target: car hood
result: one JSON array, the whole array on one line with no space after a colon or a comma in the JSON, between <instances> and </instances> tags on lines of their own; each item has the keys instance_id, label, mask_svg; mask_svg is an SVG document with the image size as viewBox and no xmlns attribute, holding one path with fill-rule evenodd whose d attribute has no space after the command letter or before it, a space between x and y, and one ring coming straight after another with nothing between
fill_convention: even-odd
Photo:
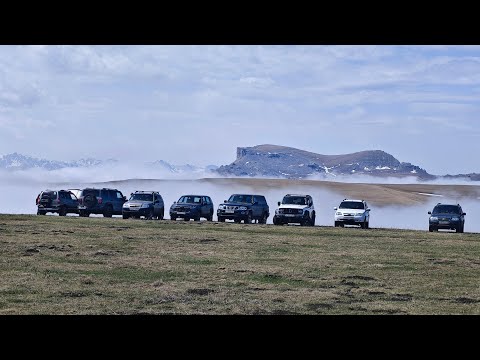
<instances>
[{"instance_id":1,"label":"car hood","mask_svg":"<svg viewBox=\"0 0 480 360\"><path fill-rule=\"evenodd\" d=\"M435 213L430 216L436 217L449 218L455 217L459 217L463 216L459 214L443 213Z\"/></svg>"},{"instance_id":2,"label":"car hood","mask_svg":"<svg viewBox=\"0 0 480 360\"><path fill-rule=\"evenodd\" d=\"M126 205L139 205L148 204L152 204L152 201L144 201L138 200L135 200L131 201L127 201L123 204Z\"/></svg>"},{"instance_id":3,"label":"car hood","mask_svg":"<svg viewBox=\"0 0 480 360\"><path fill-rule=\"evenodd\" d=\"M363 209L354 209L342 208L335 211L338 212L347 213L358 214L362 214L366 211Z\"/></svg>"},{"instance_id":4,"label":"car hood","mask_svg":"<svg viewBox=\"0 0 480 360\"><path fill-rule=\"evenodd\" d=\"M290 204L281 204L279 207L279 209L289 208L290 209L303 209L308 207L308 205L304 205Z\"/></svg>"},{"instance_id":5,"label":"car hood","mask_svg":"<svg viewBox=\"0 0 480 360\"><path fill-rule=\"evenodd\" d=\"M177 203L176 204L172 204L171 206L172 208L179 207L194 207L201 206L201 204L189 203L180 203L182 204Z\"/></svg>"},{"instance_id":6,"label":"car hood","mask_svg":"<svg viewBox=\"0 0 480 360\"><path fill-rule=\"evenodd\" d=\"M234 206L243 206L248 207L253 205L249 203L240 203L228 202L226 203L225 203L219 205Z\"/></svg>"}]
</instances>

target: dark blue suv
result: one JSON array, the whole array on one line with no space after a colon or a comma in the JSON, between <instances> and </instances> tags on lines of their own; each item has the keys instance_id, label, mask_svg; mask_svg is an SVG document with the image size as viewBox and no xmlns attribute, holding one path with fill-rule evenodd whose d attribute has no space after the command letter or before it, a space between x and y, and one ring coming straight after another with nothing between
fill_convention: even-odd
<instances>
[{"instance_id":1,"label":"dark blue suv","mask_svg":"<svg viewBox=\"0 0 480 360\"><path fill-rule=\"evenodd\" d=\"M209 196L201 195L182 195L177 202L174 202L170 209L170 218L175 221L178 218L182 218L186 221L192 219L195 221L199 221L201 217L205 218L209 221L212 221L214 210L214 206L212 201Z\"/></svg>"},{"instance_id":2,"label":"dark blue suv","mask_svg":"<svg viewBox=\"0 0 480 360\"><path fill-rule=\"evenodd\" d=\"M464 232L464 216L466 215L459 204L454 205L450 204L444 204L438 203L431 212L427 213L431 215L429 219L429 232L437 231L440 229L450 229L462 233Z\"/></svg>"},{"instance_id":3,"label":"dark blue suv","mask_svg":"<svg viewBox=\"0 0 480 360\"><path fill-rule=\"evenodd\" d=\"M217 211L217 217L219 222L223 222L227 219L234 220L234 222L239 223L243 220L246 223L250 223L255 220L262 224L266 224L268 216L270 215L269 211L269 207L265 198L263 195L241 194L232 194L229 199L224 201L224 204L219 205Z\"/></svg>"}]
</instances>

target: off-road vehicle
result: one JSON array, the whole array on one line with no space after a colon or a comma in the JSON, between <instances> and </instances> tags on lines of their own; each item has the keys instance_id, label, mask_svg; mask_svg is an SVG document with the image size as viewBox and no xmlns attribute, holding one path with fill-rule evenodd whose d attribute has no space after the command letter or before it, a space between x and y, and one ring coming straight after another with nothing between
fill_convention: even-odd
<instances>
[{"instance_id":1,"label":"off-road vehicle","mask_svg":"<svg viewBox=\"0 0 480 360\"><path fill-rule=\"evenodd\" d=\"M170 208L170 218L175 221L178 218L182 218L186 221L192 219L195 221L199 221L202 217L211 222L213 218L214 208L213 202L209 196L201 195L182 195Z\"/></svg>"},{"instance_id":2,"label":"off-road vehicle","mask_svg":"<svg viewBox=\"0 0 480 360\"><path fill-rule=\"evenodd\" d=\"M82 190L78 199L79 203L78 206L79 215L83 217L87 217L91 214L103 214L104 217L112 217L112 215L122 215L122 205L126 202L126 198L119 190L115 189L101 188L103 189L87 188Z\"/></svg>"},{"instance_id":3,"label":"off-road vehicle","mask_svg":"<svg viewBox=\"0 0 480 360\"><path fill-rule=\"evenodd\" d=\"M464 216L466 215L459 204L444 204L438 203L431 212L427 213L431 215L429 218L429 232L437 231L440 229L447 229L456 230L456 232L463 233L464 231L464 224L465 220Z\"/></svg>"},{"instance_id":4,"label":"off-road vehicle","mask_svg":"<svg viewBox=\"0 0 480 360\"><path fill-rule=\"evenodd\" d=\"M275 214L272 222L276 225L280 225L292 223L298 223L302 226L314 226L315 222L315 211L312 197L309 195L288 194L283 197L282 202L278 202L279 208L275 210Z\"/></svg>"},{"instance_id":5,"label":"off-road vehicle","mask_svg":"<svg viewBox=\"0 0 480 360\"><path fill-rule=\"evenodd\" d=\"M370 210L365 200L345 199L341 202L338 208L334 206L335 214L335 227L347 225L360 225L361 228L367 229L369 228Z\"/></svg>"},{"instance_id":6,"label":"off-road vehicle","mask_svg":"<svg viewBox=\"0 0 480 360\"><path fill-rule=\"evenodd\" d=\"M67 190L45 190L40 193L37 197L36 201L37 207L37 215L44 215L48 212L54 213L58 213L60 216L64 216L68 213L78 213L78 200L76 196L71 192Z\"/></svg>"},{"instance_id":7,"label":"off-road vehicle","mask_svg":"<svg viewBox=\"0 0 480 360\"><path fill-rule=\"evenodd\" d=\"M131 217L139 218L144 215L145 219L157 219L162 220L164 217L164 202L162 197L159 192L153 191L136 191L132 193L128 201L123 204L122 209L122 215L125 220Z\"/></svg>"},{"instance_id":8,"label":"off-road vehicle","mask_svg":"<svg viewBox=\"0 0 480 360\"><path fill-rule=\"evenodd\" d=\"M265 224L270 214L269 211L269 207L265 198L263 195L245 194L232 194L228 201L224 199L224 204L219 204L217 211L217 217L219 222L223 222L227 219L232 220L239 224L242 220L246 223L250 223L256 219L259 223Z\"/></svg>"}]
</instances>

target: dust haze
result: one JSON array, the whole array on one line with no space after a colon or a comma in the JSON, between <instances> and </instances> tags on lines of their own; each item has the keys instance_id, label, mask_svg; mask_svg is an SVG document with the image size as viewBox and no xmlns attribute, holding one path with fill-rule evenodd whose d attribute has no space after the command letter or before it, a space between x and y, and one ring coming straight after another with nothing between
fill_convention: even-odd
<instances>
[{"instance_id":1,"label":"dust haze","mask_svg":"<svg viewBox=\"0 0 480 360\"><path fill-rule=\"evenodd\" d=\"M395 178L381 179L368 176L346 177L324 180L309 179L305 180L236 178L221 178L210 172L187 173L171 173L163 169L153 169L143 166L116 166L110 167L79 169L64 169L53 171L38 170L16 171L0 171L0 213L21 214L36 214L35 199L39 192L46 189L58 189L96 187L110 187L119 189L128 198L135 190L150 190L159 191L165 201L165 218L169 218L168 211L172 203L185 194L197 194L211 196L215 206L214 220L216 220L216 210L218 205L235 193L251 193L264 195L270 207L270 216L267 223L272 224L275 210L285 194L308 194L313 197L316 213L316 225L333 226L335 208L345 198L365 199L371 209L370 228L391 228L424 230L428 229L428 213L437 202L450 203L460 203L466 215L465 232L480 232L480 224L477 220L480 213L480 187L469 181L462 180L418 182L415 178L401 179Z\"/></svg>"}]
</instances>

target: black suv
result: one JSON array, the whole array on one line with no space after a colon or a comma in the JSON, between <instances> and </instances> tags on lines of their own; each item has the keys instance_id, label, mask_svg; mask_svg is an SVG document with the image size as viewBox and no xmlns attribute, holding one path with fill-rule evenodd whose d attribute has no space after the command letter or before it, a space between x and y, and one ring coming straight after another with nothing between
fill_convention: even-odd
<instances>
[{"instance_id":1,"label":"black suv","mask_svg":"<svg viewBox=\"0 0 480 360\"><path fill-rule=\"evenodd\" d=\"M126 202L126 198L118 189L110 189L104 188L100 189L90 188L86 188L81 191L78 200L78 207L79 215L83 217L87 217L91 214L103 214L104 217L112 217L112 215L122 215L122 205Z\"/></svg>"},{"instance_id":2,"label":"black suv","mask_svg":"<svg viewBox=\"0 0 480 360\"><path fill-rule=\"evenodd\" d=\"M232 220L239 224L242 220L246 223L250 223L254 220L256 220L260 223L265 224L270 214L269 211L269 207L264 196L260 195L242 194L232 194L229 199L224 201L224 204L219 205L217 211L217 217L219 222L223 222L227 219Z\"/></svg>"},{"instance_id":3,"label":"black suv","mask_svg":"<svg viewBox=\"0 0 480 360\"><path fill-rule=\"evenodd\" d=\"M440 229L450 229L462 233L464 232L464 216L466 215L459 204L454 205L452 204L444 204L438 203L431 212L427 212L431 215L429 219L429 232L437 231Z\"/></svg>"},{"instance_id":4,"label":"black suv","mask_svg":"<svg viewBox=\"0 0 480 360\"><path fill-rule=\"evenodd\" d=\"M205 218L209 221L212 221L214 210L214 206L212 201L209 196L199 195L182 195L177 202L174 202L170 209L170 218L175 221L178 218L182 218L186 221L189 221L190 219L194 219L194 221L199 221L201 217Z\"/></svg>"},{"instance_id":5,"label":"black suv","mask_svg":"<svg viewBox=\"0 0 480 360\"><path fill-rule=\"evenodd\" d=\"M153 191L137 191L131 194L131 196L129 200L123 204L122 210L122 214L124 219L128 219L130 217L134 217L139 218L143 216L147 219L153 219L155 218L161 220L164 218L164 202L162 197L159 192Z\"/></svg>"},{"instance_id":6,"label":"black suv","mask_svg":"<svg viewBox=\"0 0 480 360\"><path fill-rule=\"evenodd\" d=\"M45 190L40 193L37 197L36 201L37 207L37 215L44 215L48 212L54 213L58 213L60 216L64 216L68 213L78 213L78 200L76 196L70 191L66 190Z\"/></svg>"}]
</instances>

